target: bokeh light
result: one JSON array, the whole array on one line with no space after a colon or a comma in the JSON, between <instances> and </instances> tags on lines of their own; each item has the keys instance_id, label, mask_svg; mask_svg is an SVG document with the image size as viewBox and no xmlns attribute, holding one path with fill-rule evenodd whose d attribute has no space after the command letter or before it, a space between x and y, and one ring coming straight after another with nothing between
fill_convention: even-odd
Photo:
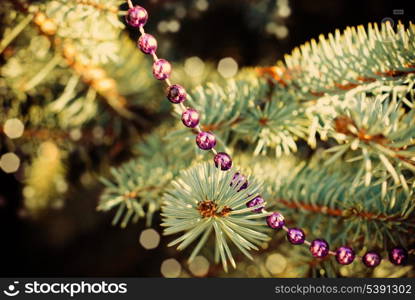
<instances>
[{"instance_id":1,"label":"bokeh light","mask_svg":"<svg viewBox=\"0 0 415 300\"><path fill-rule=\"evenodd\" d=\"M23 194L25 198L32 198L35 194L35 192L34 188L30 187L31 186L27 186L23 188Z\"/></svg>"},{"instance_id":2,"label":"bokeh light","mask_svg":"<svg viewBox=\"0 0 415 300\"><path fill-rule=\"evenodd\" d=\"M206 276L209 270L209 262L205 257L201 256L196 256L193 261L189 264L189 268L193 275L199 277L201 277Z\"/></svg>"},{"instance_id":3,"label":"bokeh light","mask_svg":"<svg viewBox=\"0 0 415 300\"><path fill-rule=\"evenodd\" d=\"M185 60L184 68L186 73L190 76L201 76L203 73L205 65L203 61L198 57L190 57Z\"/></svg>"},{"instance_id":4,"label":"bokeh light","mask_svg":"<svg viewBox=\"0 0 415 300\"><path fill-rule=\"evenodd\" d=\"M179 31L181 26L179 21L175 19L168 21L164 20L159 22L157 26L157 30L162 33L170 32L175 33Z\"/></svg>"},{"instance_id":5,"label":"bokeh light","mask_svg":"<svg viewBox=\"0 0 415 300\"><path fill-rule=\"evenodd\" d=\"M168 22L168 27L169 31L175 33L173 32L178 32L180 28L180 23L176 20L170 20L172 21Z\"/></svg>"},{"instance_id":6,"label":"bokeh light","mask_svg":"<svg viewBox=\"0 0 415 300\"><path fill-rule=\"evenodd\" d=\"M228 78L232 77L237 74L238 69L238 65L236 61L232 58L231 57L227 57L222 59L221 59L218 64L218 71L224 78Z\"/></svg>"},{"instance_id":7,"label":"bokeh light","mask_svg":"<svg viewBox=\"0 0 415 300\"><path fill-rule=\"evenodd\" d=\"M164 21L160 21L157 26L157 30L161 33L164 33L168 31L168 22L163 20Z\"/></svg>"},{"instance_id":8,"label":"bokeh light","mask_svg":"<svg viewBox=\"0 0 415 300\"><path fill-rule=\"evenodd\" d=\"M99 140L103 138L105 133L104 129L100 126L95 126L92 131L92 133L93 137L97 140Z\"/></svg>"},{"instance_id":9,"label":"bokeh light","mask_svg":"<svg viewBox=\"0 0 415 300\"><path fill-rule=\"evenodd\" d=\"M181 266L179 262L175 259L174 258L170 258L163 261L163 262L161 265L161 273L164 277L171 278L176 278L180 276L181 272Z\"/></svg>"},{"instance_id":10,"label":"bokeh light","mask_svg":"<svg viewBox=\"0 0 415 300\"><path fill-rule=\"evenodd\" d=\"M259 272L258 267L253 265L251 265L246 268L246 273L248 277L257 277Z\"/></svg>"},{"instance_id":11,"label":"bokeh light","mask_svg":"<svg viewBox=\"0 0 415 300\"><path fill-rule=\"evenodd\" d=\"M65 182L64 178L60 177L58 178L56 178L56 183L55 181L57 191L60 193L65 193L68 189L68 185L66 181Z\"/></svg>"},{"instance_id":12,"label":"bokeh light","mask_svg":"<svg viewBox=\"0 0 415 300\"><path fill-rule=\"evenodd\" d=\"M280 39L284 39L289 35L289 31L287 27L284 25L279 25L273 22L269 22L266 26L265 30L270 34L272 34L276 36L276 38Z\"/></svg>"},{"instance_id":13,"label":"bokeh light","mask_svg":"<svg viewBox=\"0 0 415 300\"><path fill-rule=\"evenodd\" d=\"M158 247L160 241L160 237L159 233L155 230L151 228L150 229L146 229L141 232L139 240L140 243L145 249L149 250L154 249Z\"/></svg>"},{"instance_id":14,"label":"bokeh light","mask_svg":"<svg viewBox=\"0 0 415 300\"><path fill-rule=\"evenodd\" d=\"M283 25L279 26L276 26L275 30L275 34L277 38L282 39L286 38L288 35L289 31L287 27Z\"/></svg>"},{"instance_id":15,"label":"bokeh light","mask_svg":"<svg viewBox=\"0 0 415 300\"><path fill-rule=\"evenodd\" d=\"M82 133L80 129L79 128L75 128L73 129L69 132L69 134L71 139L75 141L77 141L81 139L82 137Z\"/></svg>"},{"instance_id":16,"label":"bokeh light","mask_svg":"<svg viewBox=\"0 0 415 300\"><path fill-rule=\"evenodd\" d=\"M175 15L179 18L181 19L185 17L187 12L185 8L185 7L179 5L179 6L176 7L175 11Z\"/></svg>"},{"instance_id":17,"label":"bokeh light","mask_svg":"<svg viewBox=\"0 0 415 300\"><path fill-rule=\"evenodd\" d=\"M278 0L277 3L277 12L278 16L282 18L286 18L290 16L291 14L291 9L289 5L289 1L287 0Z\"/></svg>"},{"instance_id":18,"label":"bokeh light","mask_svg":"<svg viewBox=\"0 0 415 300\"><path fill-rule=\"evenodd\" d=\"M41 156L51 161L55 160L60 156L60 152L58 147L52 142L46 141L48 142L43 142L39 147L38 152L39 156Z\"/></svg>"},{"instance_id":19,"label":"bokeh light","mask_svg":"<svg viewBox=\"0 0 415 300\"><path fill-rule=\"evenodd\" d=\"M19 119L15 118L11 119L9 119L5 122L4 127L4 133L11 139L16 139L21 137L24 131L24 125Z\"/></svg>"},{"instance_id":20,"label":"bokeh light","mask_svg":"<svg viewBox=\"0 0 415 300\"><path fill-rule=\"evenodd\" d=\"M20 165L20 161L19 157L15 154L11 152L8 152L10 153L3 154L0 159L0 167L4 172L9 173L13 173L17 171Z\"/></svg>"},{"instance_id":21,"label":"bokeh light","mask_svg":"<svg viewBox=\"0 0 415 300\"><path fill-rule=\"evenodd\" d=\"M274 253L270 255L269 255L266 260L265 266L270 273L273 274L278 274L283 273L287 266L287 261L284 256L278 253Z\"/></svg>"},{"instance_id":22,"label":"bokeh light","mask_svg":"<svg viewBox=\"0 0 415 300\"><path fill-rule=\"evenodd\" d=\"M291 8L288 6L282 6L278 11L278 15L281 17L286 18L290 16L291 14Z\"/></svg>"},{"instance_id":23,"label":"bokeh light","mask_svg":"<svg viewBox=\"0 0 415 300\"><path fill-rule=\"evenodd\" d=\"M207 10L209 6L209 4L207 0L196 0L195 5L195 6L198 10L203 11Z\"/></svg>"}]
</instances>

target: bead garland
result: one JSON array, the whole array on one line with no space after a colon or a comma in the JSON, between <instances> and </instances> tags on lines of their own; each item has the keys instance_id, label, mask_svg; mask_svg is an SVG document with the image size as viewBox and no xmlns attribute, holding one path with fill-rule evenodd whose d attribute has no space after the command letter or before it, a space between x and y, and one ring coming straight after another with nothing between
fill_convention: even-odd
<instances>
[{"instance_id":1,"label":"bead garland","mask_svg":"<svg viewBox=\"0 0 415 300\"><path fill-rule=\"evenodd\" d=\"M156 54L157 46L157 39L152 35L144 32L144 26L147 22L148 18L148 12L142 7L137 5L133 5L131 0L127 0L129 8L126 17L126 22L133 27L138 27L141 35L137 43L138 48L145 54L151 55L153 59L153 76L158 80L164 81L167 85L166 97L171 103L180 105L182 113L181 119L185 127L197 129L197 133L195 142L200 149L205 150L211 150L214 154L214 163L216 167L223 171L229 170L232 166L232 159L230 155L224 152L217 152L214 147L216 146L216 136L211 132L202 130L199 123L200 117L199 112L193 108L187 107L183 104L187 97L186 91L180 84L171 84L169 78L172 70L172 66L167 60L158 58ZM351 264L357 257L353 249L347 246L341 246L334 251L330 250L328 242L319 238L312 241L308 241L303 230L299 228L289 228L285 226L285 220L283 215L278 212L272 212L266 218L266 222L269 227L276 230L281 229L287 232L287 238L290 243L294 245L299 245L304 244L308 246L313 257L319 258L323 258L329 255L333 255L339 264L346 265ZM395 247L389 251L389 258L390 262L396 265L402 265L406 264L408 257L408 251L401 247ZM358 257L366 267L374 268L379 265L382 259L379 253L372 251L368 251L362 257ZM265 200L259 195L247 203L247 207L256 207L251 211L254 213L267 212L261 204L265 204ZM237 172L234 175L230 185L244 182L239 188L238 192L248 187L248 181L244 175Z\"/></svg>"}]
</instances>

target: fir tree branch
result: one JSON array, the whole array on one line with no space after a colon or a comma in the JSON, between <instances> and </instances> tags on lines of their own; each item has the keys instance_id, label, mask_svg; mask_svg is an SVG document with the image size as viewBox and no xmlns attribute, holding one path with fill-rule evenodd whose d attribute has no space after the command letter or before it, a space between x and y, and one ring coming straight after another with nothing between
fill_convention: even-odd
<instances>
[{"instance_id":1,"label":"fir tree branch","mask_svg":"<svg viewBox=\"0 0 415 300\"><path fill-rule=\"evenodd\" d=\"M382 221L403 222L408 218L401 215L393 215L381 214L368 211L362 211L355 208L342 209L340 208L333 208L328 206L315 204L303 203L298 201L288 200L279 198L275 201L279 204L291 209L301 210L312 213L317 213L337 217L341 217L346 219L355 217L363 219L384 222ZM414 223L415 226L415 220Z\"/></svg>"},{"instance_id":2,"label":"fir tree branch","mask_svg":"<svg viewBox=\"0 0 415 300\"><path fill-rule=\"evenodd\" d=\"M178 244L178 250L183 250L192 243L198 241L189 259L189 263L197 255L212 233L215 238L215 261L222 263L223 268L227 272L228 260L235 269L236 265L229 243L230 242L246 256L252 258L248 251L252 249L258 250L258 246L264 241L268 240L268 236L261 231L265 231L264 223L255 220L265 217L264 213L252 214L252 210L263 204L259 204L250 208L246 208L246 203L255 197L258 192L259 186L255 180L249 178L249 184L246 189L240 190L246 181L234 179L235 172L222 172L210 164L204 163L182 171L179 178L172 183L172 188L165 194L161 213L163 220L162 226L166 228L163 234L168 235L183 232L181 236L168 245L172 246Z\"/></svg>"},{"instance_id":3,"label":"fir tree branch","mask_svg":"<svg viewBox=\"0 0 415 300\"><path fill-rule=\"evenodd\" d=\"M300 93L301 88L298 84L294 82L295 75L292 74L302 70L293 71L283 67L272 66L270 67L257 67L255 69L259 76L262 77L272 79L268 82L273 86L275 82L286 88L290 80L294 81L289 83L293 89ZM325 95L336 95L342 92L349 91L377 81L379 80L379 78L358 76L347 83L343 83L334 82L333 86L329 87L323 92L311 90L308 93L317 98L305 99L301 99L298 101L306 101L315 102ZM415 70L409 70L405 71L397 70L387 70L383 72L379 71L375 71L375 74L387 80L396 79L400 77L404 77L410 74L415 74ZM415 69L415 65L408 65L406 67L411 69Z\"/></svg>"},{"instance_id":4,"label":"fir tree branch","mask_svg":"<svg viewBox=\"0 0 415 300\"><path fill-rule=\"evenodd\" d=\"M100 11L107 12L107 11L118 15L119 11L118 7L114 7L107 5L102 4L95 1L89 0L76 0L76 1L78 4L92 7Z\"/></svg>"},{"instance_id":5,"label":"fir tree branch","mask_svg":"<svg viewBox=\"0 0 415 300\"><path fill-rule=\"evenodd\" d=\"M393 153L392 156L411 165L415 166L415 161L410 158L404 156L400 154L401 151L405 151L409 146L395 147L389 145L394 143L388 139L382 134L376 134L374 135L368 134L366 128L359 128L354 122L354 121L347 116L340 115L334 119L334 127L337 132L355 138L364 143L374 143L389 150ZM349 127L353 127L353 131L350 130Z\"/></svg>"},{"instance_id":6,"label":"fir tree branch","mask_svg":"<svg viewBox=\"0 0 415 300\"><path fill-rule=\"evenodd\" d=\"M29 13L24 19L20 21L20 23L13 28L8 34L3 37L0 43L0 54L4 51L9 44L19 35L21 31L23 31L28 24L32 21L33 15Z\"/></svg>"},{"instance_id":7,"label":"fir tree branch","mask_svg":"<svg viewBox=\"0 0 415 300\"><path fill-rule=\"evenodd\" d=\"M380 245L387 242L397 242L394 237L394 232L401 232L407 234L414 231L415 223L413 197L413 190L409 195L401 188L394 186L384 191L382 182L377 181L366 187L362 182L354 180L355 176L353 169L338 171L339 164L331 166L334 171L330 171L331 168L316 168L311 165L305 166L292 171L289 176L276 183L270 179L266 181L273 186L272 192L269 192L269 197L276 197L276 201L271 203L271 206L276 206L280 211L286 212L286 216L296 215L296 227L306 223L308 228L315 233L325 228L321 233L328 240L344 243L350 240L356 241L360 238L359 242L367 245ZM370 236L371 229L377 232L376 236ZM357 234L353 236L347 235L351 230ZM405 243L400 235L401 242Z\"/></svg>"},{"instance_id":8,"label":"fir tree branch","mask_svg":"<svg viewBox=\"0 0 415 300\"><path fill-rule=\"evenodd\" d=\"M28 15L30 11L36 11L32 20L31 20L38 30L40 34L48 38L56 53L58 55L62 56L70 68L81 77L84 83L90 86L100 94L115 111L124 117L130 119L136 116L126 108L126 99L118 92L115 80L108 76L105 70L97 66L83 64L78 57L78 54L72 42L66 38L64 43L58 33L59 29L58 22L52 18L48 17L41 9L35 6L29 7L17 1L12 1L14 6ZM29 88L33 88L34 84L30 84ZM40 81L36 79L35 83L36 85ZM39 74L35 77L38 78Z\"/></svg>"},{"instance_id":9,"label":"fir tree branch","mask_svg":"<svg viewBox=\"0 0 415 300\"><path fill-rule=\"evenodd\" d=\"M292 51L291 55L286 55L284 61L278 62L277 66L256 69L259 76L265 76L283 87L292 89L300 97L304 97L303 101L315 101L326 95L340 95L345 92L376 82L386 82L408 76L415 72L414 55L415 44L414 43L415 27L411 22L406 30L403 24L398 24L396 32L388 22L382 24L380 28L376 24L369 24L366 31L363 26L349 27L341 34L337 29L334 35L330 33L327 38L320 34L318 43L313 39Z\"/></svg>"}]
</instances>

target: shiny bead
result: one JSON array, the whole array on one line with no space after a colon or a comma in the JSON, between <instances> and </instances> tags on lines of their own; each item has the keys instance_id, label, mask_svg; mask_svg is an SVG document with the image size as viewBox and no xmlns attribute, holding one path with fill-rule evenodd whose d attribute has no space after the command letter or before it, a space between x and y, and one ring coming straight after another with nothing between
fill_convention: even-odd
<instances>
[{"instance_id":1,"label":"shiny bead","mask_svg":"<svg viewBox=\"0 0 415 300\"><path fill-rule=\"evenodd\" d=\"M187 108L182 114L182 115L181 119L183 124L187 127L192 128L196 127L199 123L199 114L195 109L191 108Z\"/></svg>"},{"instance_id":2,"label":"shiny bead","mask_svg":"<svg viewBox=\"0 0 415 300\"><path fill-rule=\"evenodd\" d=\"M139 38L138 42L138 46L141 51L146 54L151 54L156 52L157 48L157 40L150 34L148 34L146 33Z\"/></svg>"},{"instance_id":3,"label":"shiny bead","mask_svg":"<svg viewBox=\"0 0 415 300\"><path fill-rule=\"evenodd\" d=\"M137 5L129 9L126 16L126 21L130 26L137 27L144 26L146 23L148 19L148 14L146 10L142 7Z\"/></svg>"},{"instance_id":4,"label":"shiny bead","mask_svg":"<svg viewBox=\"0 0 415 300\"><path fill-rule=\"evenodd\" d=\"M259 205L261 205L260 206L252 210L253 212L260 213L264 208L264 206L260 204L264 204L265 202L265 200L260 196L256 196L255 198L249 201L246 205L248 207L253 207Z\"/></svg>"},{"instance_id":5,"label":"shiny bead","mask_svg":"<svg viewBox=\"0 0 415 300\"><path fill-rule=\"evenodd\" d=\"M273 229L278 229L282 228L285 224L285 221L283 215L278 212L274 212L266 218L266 221L269 227Z\"/></svg>"},{"instance_id":6,"label":"shiny bead","mask_svg":"<svg viewBox=\"0 0 415 300\"><path fill-rule=\"evenodd\" d=\"M347 265L353 262L355 258L355 253L350 247L344 246L340 246L336 251L335 257L336 257L337 262L343 265Z\"/></svg>"},{"instance_id":7,"label":"shiny bead","mask_svg":"<svg viewBox=\"0 0 415 300\"><path fill-rule=\"evenodd\" d=\"M196 137L196 142L199 148L203 150L209 150L215 147L216 143L216 139L214 135L210 132L200 132Z\"/></svg>"},{"instance_id":8,"label":"shiny bead","mask_svg":"<svg viewBox=\"0 0 415 300\"><path fill-rule=\"evenodd\" d=\"M408 253L404 248L400 247L398 247L391 249L389 252L389 259L391 262L392 263L396 265L402 265L406 264L408 257Z\"/></svg>"},{"instance_id":9,"label":"shiny bead","mask_svg":"<svg viewBox=\"0 0 415 300\"><path fill-rule=\"evenodd\" d=\"M232 160L230 156L227 153L223 152L218 152L214 157L214 163L217 168L219 168L223 171L229 170L232 166Z\"/></svg>"},{"instance_id":10,"label":"shiny bead","mask_svg":"<svg viewBox=\"0 0 415 300\"><path fill-rule=\"evenodd\" d=\"M177 84L172 84L174 85L169 86L167 92L167 99L171 102L175 104L181 103L186 100L187 95L186 91L182 86Z\"/></svg>"},{"instance_id":11,"label":"shiny bead","mask_svg":"<svg viewBox=\"0 0 415 300\"><path fill-rule=\"evenodd\" d=\"M305 239L305 234L303 230L299 228L290 228L287 233L287 237L290 243L295 245L299 245L304 243Z\"/></svg>"},{"instance_id":12,"label":"shiny bead","mask_svg":"<svg viewBox=\"0 0 415 300\"><path fill-rule=\"evenodd\" d=\"M311 254L315 257L320 258L322 258L328 255L329 251L329 246L327 242L323 239L316 239L312 241L309 249L310 249Z\"/></svg>"},{"instance_id":13,"label":"shiny bead","mask_svg":"<svg viewBox=\"0 0 415 300\"><path fill-rule=\"evenodd\" d=\"M368 267L375 267L379 265L381 261L381 258L379 254L375 252L367 252L362 258L362 262Z\"/></svg>"},{"instance_id":14,"label":"shiny bead","mask_svg":"<svg viewBox=\"0 0 415 300\"><path fill-rule=\"evenodd\" d=\"M238 172L237 171L234 175L230 184L230 186L237 185L243 182L243 183L239 188L238 192L240 192L242 190L247 188L248 186L248 181L245 175L242 174Z\"/></svg>"},{"instance_id":15,"label":"shiny bead","mask_svg":"<svg viewBox=\"0 0 415 300\"><path fill-rule=\"evenodd\" d=\"M153 74L155 78L159 80L163 80L169 78L172 68L170 63L167 60L163 59L157 59L153 64Z\"/></svg>"}]
</instances>

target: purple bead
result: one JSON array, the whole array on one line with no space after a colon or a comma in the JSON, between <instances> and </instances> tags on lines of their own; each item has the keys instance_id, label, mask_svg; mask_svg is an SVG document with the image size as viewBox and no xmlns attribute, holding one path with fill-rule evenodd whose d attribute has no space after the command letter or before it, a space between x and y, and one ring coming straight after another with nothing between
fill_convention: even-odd
<instances>
[{"instance_id":1,"label":"purple bead","mask_svg":"<svg viewBox=\"0 0 415 300\"><path fill-rule=\"evenodd\" d=\"M223 152L218 152L214 157L214 163L217 168L219 168L224 171L229 170L232 166L232 160L230 156L227 153Z\"/></svg>"},{"instance_id":2,"label":"purple bead","mask_svg":"<svg viewBox=\"0 0 415 300\"><path fill-rule=\"evenodd\" d=\"M146 33L139 38L138 42L138 46L141 51L146 54L151 54L157 51L157 40L150 34L148 34Z\"/></svg>"},{"instance_id":3,"label":"purple bead","mask_svg":"<svg viewBox=\"0 0 415 300\"><path fill-rule=\"evenodd\" d=\"M260 213L264 208L264 206L262 205L260 204L264 204L265 202L265 201L262 197L258 195L253 199L248 202L247 202L246 206L249 207L253 207L259 205L261 205L261 206L258 207L252 210L253 212Z\"/></svg>"},{"instance_id":4,"label":"purple bead","mask_svg":"<svg viewBox=\"0 0 415 300\"><path fill-rule=\"evenodd\" d=\"M343 265L347 265L350 264L354 261L355 257L355 253L350 247L344 246L340 246L336 251L335 257L336 257L337 262Z\"/></svg>"},{"instance_id":5,"label":"purple bead","mask_svg":"<svg viewBox=\"0 0 415 300\"><path fill-rule=\"evenodd\" d=\"M153 74L156 79L161 80L167 79L170 75L172 69L171 65L167 60L163 59L157 59L153 64Z\"/></svg>"},{"instance_id":6,"label":"purple bead","mask_svg":"<svg viewBox=\"0 0 415 300\"><path fill-rule=\"evenodd\" d=\"M362 258L362 262L368 267L375 267L379 265L381 261L381 258L379 254L375 252L367 252Z\"/></svg>"},{"instance_id":7,"label":"purple bead","mask_svg":"<svg viewBox=\"0 0 415 300\"><path fill-rule=\"evenodd\" d=\"M237 171L234 175L230 184L230 186L237 185L243 182L243 183L240 187L238 191L238 192L242 190L247 188L248 186L248 181L245 175L241 174L238 172Z\"/></svg>"},{"instance_id":8,"label":"purple bead","mask_svg":"<svg viewBox=\"0 0 415 300\"><path fill-rule=\"evenodd\" d=\"M299 228L290 228L287 233L287 237L290 243L295 245L299 245L304 243L305 239L305 234L303 230Z\"/></svg>"},{"instance_id":9,"label":"purple bead","mask_svg":"<svg viewBox=\"0 0 415 300\"><path fill-rule=\"evenodd\" d=\"M270 228L275 229L279 229L281 228L285 225L285 221L283 215L278 212L274 212L266 218L267 223Z\"/></svg>"},{"instance_id":10,"label":"purple bead","mask_svg":"<svg viewBox=\"0 0 415 300\"><path fill-rule=\"evenodd\" d=\"M400 247L396 247L396 248L391 249L389 253L389 258L392 263L396 265L402 265L406 264L408 257L408 253L404 248Z\"/></svg>"},{"instance_id":11,"label":"purple bead","mask_svg":"<svg viewBox=\"0 0 415 300\"><path fill-rule=\"evenodd\" d=\"M132 8L129 9L126 16L126 22L130 25L134 27L138 27L143 26L145 25L148 19L148 14L146 10L142 7L137 5Z\"/></svg>"},{"instance_id":12,"label":"purple bead","mask_svg":"<svg viewBox=\"0 0 415 300\"><path fill-rule=\"evenodd\" d=\"M214 135L210 132L200 132L196 137L196 142L199 148L203 150L209 150L215 147L216 143L216 139Z\"/></svg>"},{"instance_id":13,"label":"purple bead","mask_svg":"<svg viewBox=\"0 0 415 300\"><path fill-rule=\"evenodd\" d=\"M187 108L182 114L181 120L186 127L192 128L196 127L199 123L199 114L195 109L191 108Z\"/></svg>"},{"instance_id":14,"label":"purple bead","mask_svg":"<svg viewBox=\"0 0 415 300\"><path fill-rule=\"evenodd\" d=\"M322 258L328 255L329 251L329 246L327 242L323 239L316 239L312 241L309 249L310 249L311 254L315 257L320 258Z\"/></svg>"},{"instance_id":15,"label":"purple bead","mask_svg":"<svg viewBox=\"0 0 415 300\"><path fill-rule=\"evenodd\" d=\"M174 84L170 86L169 87L167 91L167 97L169 101L176 104L181 103L186 100L187 94L186 95L186 91L181 85L175 84Z\"/></svg>"}]
</instances>

